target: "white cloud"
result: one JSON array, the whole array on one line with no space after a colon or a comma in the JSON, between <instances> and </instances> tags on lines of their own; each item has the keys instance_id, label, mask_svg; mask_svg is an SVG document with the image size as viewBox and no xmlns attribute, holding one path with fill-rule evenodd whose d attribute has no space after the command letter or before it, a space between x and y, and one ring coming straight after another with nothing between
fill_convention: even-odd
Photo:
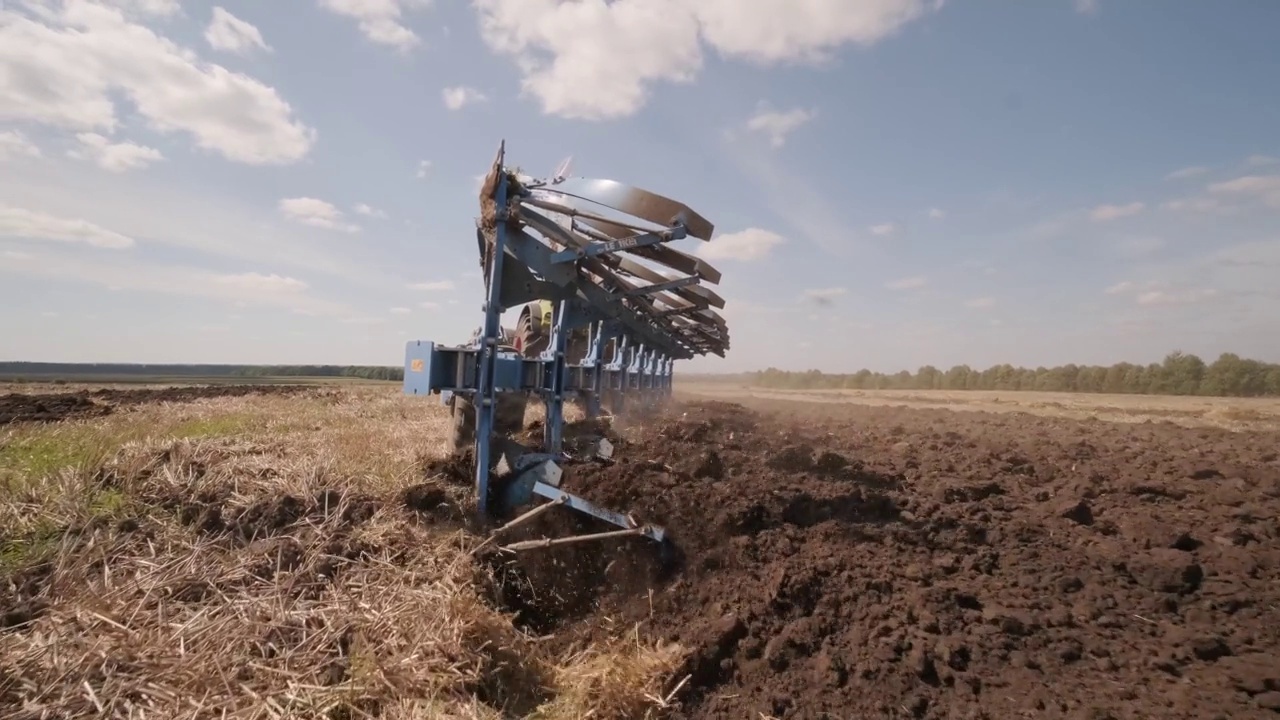
<instances>
[{"instance_id":1,"label":"white cloud","mask_svg":"<svg viewBox=\"0 0 1280 720\"><path fill-rule=\"evenodd\" d=\"M872 234L878 236L888 236L893 234L897 231L897 227L892 223L887 222L872 226L868 229Z\"/></svg>"},{"instance_id":2,"label":"white cloud","mask_svg":"<svg viewBox=\"0 0 1280 720\"><path fill-rule=\"evenodd\" d=\"M395 314L408 314L411 312L410 308L404 307L390 307L390 313Z\"/></svg>"},{"instance_id":3,"label":"white cloud","mask_svg":"<svg viewBox=\"0 0 1280 720\"><path fill-rule=\"evenodd\" d=\"M711 241L700 244L695 251L697 255L708 260L718 260L723 259L745 261L754 261L768 256L774 248L786 242L785 238L773 232L758 228L749 228L738 232L715 236Z\"/></svg>"},{"instance_id":4,"label":"white cloud","mask_svg":"<svg viewBox=\"0 0 1280 720\"><path fill-rule=\"evenodd\" d=\"M68 152L69 157L90 160L102 168L114 173L123 173L131 170L142 169L153 163L164 159L159 150L127 141L116 143L97 133L79 133L75 136L81 146Z\"/></svg>"},{"instance_id":5,"label":"white cloud","mask_svg":"<svg viewBox=\"0 0 1280 720\"><path fill-rule=\"evenodd\" d=\"M445 291L455 289L455 284L450 280L442 280L438 281L431 281L411 284L407 287L414 290L429 291Z\"/></svg>"},{"instance_id":6,"label":"white cloud","mask_svg":"<svg viewBox=\"0 0 1280 720\"><path fill-rule=\"evenodd\" d=\"M449 87L442 90L442 97L444 105L450 110L457 111L469 104L483 102L488 99L482 92L474 88L463 86Z\"/></svg>"},{"instance_id":7,"label":"white cloud","mask_svg":"<svg viewBox=\"0 0 1280 720\"><path fill-rule=\"evenodd\" d=\"M22 133L17 131L0 132L0 163L21 158L36 158L42 155L41 150Z\"/></svg>"},{"instance_id":8,"label":"white cloud","mask_svg":"<svg viewBox=\"0 0 1280 720\"><path fill-rule=\"evenodd\" d=\"M128 14L146 17L168 17L178 14L181 10L178 0L106 0L105 4L117 7Z\"/></svg>"},{"instance_id":9,"label":"white cloud","mask_svg":"<svg viewBox=\"0 0 1280 720\"><path fill-rule=\"evenodd\" d=\"M1162 206L1166 209L1176 212L1186 212L1206 214L1229 214L1233 210L1215 197L1199 196L1168 201Z\"/></svg>"},{"instance_id":10,"label":"white cloud","mask_svg":"<svg viewBox=\"0 0 1280 720\"><path fill-rule=\"evenodd\" d=\"M872 45L941 4L934 0L808 0L798 12L794 0L755 0L746 13L741 0L621 0L617 2L561 2L557 0L474 0L483 41L494 51L512 57L523 76L522 91L538 100L544 113L571 118L598 120L630 116L646 103L653 84L660 82L687 83L695 80L703 65L703 40L724 57L763 65L794 61L823 62L838 48L849 43Z\"/></svg>"},{"instance_id":11,"label":"white cloud","mask_svg":"<svg viewBox=\"0 0 1280 720\"><path fill-rule=\"evenodd\" d=\"M945 217L946 213L939 208L931 208L928 212L928 216L932 219L941 219Z\"/></svg>"},{"instance_id":12,"label":"white cloud","mask_svg":"<svg viewBox=\"0 0 1280 720\"><path fill-rule=\"evenodd\" d=\"M1212 298L1217 295L1217 291L1211 288L1190 289L1183 292L1174 292L1163 290L1153 290L1141 293L1136 298L1137 304L1146 306L1163 305L1188 304Z\"/></svg>"},{"instance_id":13,"label":"white cloud","mask_svg":"<svg viewBox=\"0 0 1280 720\"><path fill-rule=\"evenodd\" d=\"M746 122L747 129L753 132L762 133L768 137L771 146L777 148L783 146L788 135L809 122L816 116L816 112L801 108L797 108L782 112L770 109L766 106L762 106Z\"/></svg>"},{"instance_id":14,"label":"white cloud","mask_svg":"<svg viewBox=\"0 0 1280 720\"><path fill-rule=\"evenodd\" d=\"M1093 209L1090 213L1090 217L1095 221L1108 221L1138 214L1145 209L1145 204L1141 202L1134 202L1124 205L1101 205Z\"/></svg>"},{"instance_id":15,"label":"white cloud","mask_svg":"<svg viewBox=\"0 0 1280 720\"><path fill-rule=\"evenodd\" d=\"M385 219L387 215L384 211L374 208L367 204L363 203L359 203L353 207L356 212L361 215Z\"/></svg>"},{"instance_id":16,"label":"white cloud","mask_svg":"<svg viewBox=\"0 0 1280 720\"><path fill-rule=\"evenodd\" d=\"M692 8L700 24L703 37L722 55L761 64L795 61L820 62L828 60L837 48L850 43L869 46L896 33L900 28L943 4L934 0L866 0L862 2L843 0L808 0L798 12L794 0L754 0L750 12L743 12L742 0L691 0L677 4Z\"/></svg>"},{"instance_id":17,"label":"white cloud","mask_svg":"<svg viewBox=\"0 0 1280 720\"><path fill-rule=\"evenodd\" d=\"M164 265L144 261L132 255L90 256L74 253L44 253L22 264L0 263L0 271L93 285L115 292L130 291L212 299L238 307L271 306L306 315L339 317L353 314L344 305L313 296L307 292L307 283L292 277L255 272L223 273L188 266Z\"/></svg>"},{"instance_id":18,"label":"white cloud","mask_svg":"<svg viewBox=\"0 0 1280 720\"><path fill-rule=\"evenodd\" d=\"M345 222L345 215L333 205L325 201L308 197L280 199L278 206L281 213L287 218L296 222L317 227L351 233L358 232L360 228L356 225Z\"/></svg>"},{"instance_id":19,"label":"white cloud","mask_svg":"<svg viewBox=\"0 0 1280 720\"><path fill-rule=\"evenodd\" d=\"M387 318L382 317L360 316L343 318L339 321L345 324L360 325L383 325L388 322Z\"/></svg>"},{"instance_id":20,"label":"white cloud","mask_svg":"<svg viewBox=\"0 0 1280 720\"><path fill-rule=\"evenodd\" d=\"M419 303L419 307L428 310L437 310L441 308L440 303L428 301L426 302Z\"/></svg>"},{"instance_id":21,"label":"white cloud","mask_svg":"<svg viewBox=\"0 0 1280 720\"><path fill-rule=\"evenodd\" d=\"M213 276L212 281L221 285L235 288L237 292L266 293L272 294L281 293L295 293L304 291L307 287L306 283L291 277L287 277L276 274L265 275L257 272L249 272L238 274L226 274Z\"/></svg>"},{"instance_id":22,"label":"white cloud","mask_svg":"<svg viewBox=\"0 0 1280 720\"><path fill-rule=\"evenodd\" d=\"M1270 207L1280 208L1280 175L1263 176L1253 175L1213 184L1209 186L1209 192L1214 194L1244 197L1259 201Z\"/></svg>"},{"instance_id":23,"label":"white cloud","mask_svg":"<svg viewBox=\"0 0 1280 720\"><path fill-rule=\"evenodd\" d=\"M359 28L366 38L377 44L389 46L403 52L411 49L421 43L419 36L406 26L402 20L406 11L424 8L431 4L431 0L319 0L320 6L331 12L357 20Z\"/></svg>"},{"instance_id":24,"label":"white cloud","mask_svg":"<svg viewBox=\"0 0 1280 720\"><path fill-rule=\"evenodd\" d=\"M917 289L927 285L927 279L922 276L913 276L886 283L885 287L894 290L900 290Z\"/></svg>"},{"instance_id":25,"label":"white cloud","mask_svg":"<svg viewBox=\"0 0 1280 720\"><path fill-rule=\"evenodd\" d=\"M836 299L847 294L847 288L821 288L819 289L811 289L804 291L802 298L806 300L822 306L829 306L833 304Z\"/></svg>"},{"instance_id":26,"label":"white cloud","mask_svg":"<svg viewBox=\"0 0 1280 720\"><path fill-rule=\"evenodd\" d=\"M1264 155L1253 155L1246 158L1246 165L1253 167L1262 167L1276 164L1280 164L1280 158L1272 156Z\"/></svg>"},{"instance_id":27,"label":"white cloud","mask_svg":"<svg viewBox=\"0 0 1280 720\"><path fill-rule=\"evenodd\" d=\"M416 177L421 179L426 177L432 165L432 161L428 160L420 160L416 172Z\"/></svg>"},{"instance_id":28,"label":"white cloud","mask_svg":"<svg viewBox=\"0 0 1280 720\"><path fill-rule=\"evenodd\" d=\"M15 207L0 205L0 236L82 243L97 247L119 249L132 247L135 241L131 238L78 218L65 218Z\"/></svg>"},{"instance_id":29,"label":"white cloud","mask_svg":"<svg viewBox=\"0 0 1280 720\"><path fill-rule=\"evenodd\" d=\"M240 55L249 55L253 50L271 51L271 47L266 44L260 31L256 26L237 17L221 7L215 6L212 11L211 20L204 34L205 39L213 49Z\"/></svg>"},{"instance_id":30,"label":"white cloud","mask_svg":"<svg viewBox=\"0 0 1280 720\"><path fill-rule=\"evenodd\" d=\"M79 0L64 0L55 11L51 5L28 16L11 9L0 10L0 119L35 122L72 130L113 132L118 126L116 98L125 98L154 131L188 134L198 148L216 152L233 161L254 164L292 163L307 155L316 139L315 131L293 118L293 109L272 88L252 78L200 60L192 51L181 47L144 26L132 22L118 9Z\"/></svg>"},{"instance_id":31,"label":"white cloud","mask_svg":"<svg viewBox=\"0 0 1280 720\"><path fill-rule=\"evenodd\" d=\"M1218 291L1213 288L1181 285L1160 280L1151 280L1140 284L1129 281L1123 281L1109 287L1103 293L1110 295L1132 295L1135 303L1144 306L1153 306L1183 304L1188 304L1210 299L1218 296Z\"/></svg>"},{"instance_id":32,"label":"white cloud","mask_svg":"<svg viewBox=\"0 0 1280 720\"><path fill-rule=\"evenodd\" d=\"M996 302L995 298L991 297L981 297L968 300L964 303L966 307L978 309L979 308L989 308L994 306Z\"/></svg>"},{"instance_id":33,"label":"white cloud","mask_svg":"<svg viewBox=\"0 0 1280 720\"><path fill-rule=\"evenodd\" d=\"M1075 0L1075 8L1078 13L1083 14L1095 14L1099 8L1099 0Z\"/></svg>"},{"instance_id":34,"label":"white cloud","mask_svg":"<svg viewBox=\"0 0 1280 720\"><path fill-rule=\"evenodd\" d=\"M1168 174L1165 179L1176 180L1188 179L1208 173L1209 169L1201 166L1192 166L1179 169Z\"/></svg>"},{"instance_id":35,"label":"white cloud","mask_svg":"<svg viewBox=\"0 0 1280 720\"><path fill-rule=\"evenodd\" d=\"M1116 241L1115 248L1118 254L1127 258L1139 258L1149 256L1164 248L1167 244L1163 238L1150 235L1132 235L1120 238Z\"/></svg>"},{"instance_id":36,"label":"white cloud","mask_svg":"<svg viewBox=\"0 0 1280 720\"><path fill-rule=\"evenodd\" d=\"M211 192L207 184L176 183L155 173L133 173L121 176L103 172L85 172L83 167L55 156L48 161L33 163L21 173L7 172L0 165L0 202L62 217L83 219L135 239L237 263L264 264L292 273L321 273L344 284L363 286L376 291L396 282L401 270L395 263L382 261L369 249L344 244L330 247L315 242L315 229L304 224L282 222L276 207L263 208L260 202L222 192Z\"/></svg>"}]
</instances>

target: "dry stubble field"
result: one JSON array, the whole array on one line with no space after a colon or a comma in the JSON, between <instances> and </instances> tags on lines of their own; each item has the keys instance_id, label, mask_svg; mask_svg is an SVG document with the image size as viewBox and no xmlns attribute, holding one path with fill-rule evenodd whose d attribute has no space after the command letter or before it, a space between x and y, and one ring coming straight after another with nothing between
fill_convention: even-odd
<instances>
[{"instance_id":1,"label":"dry stubble field","mask_svg":"<svg viewBox=\"0 0 1280 720\"><path fill-rule=\"evenodd\" d=\"M485 536L468 521L465 469L440 461L445 415L436 403L400 397L397 386L102 390L95 396L67 386L50 399L0 398L0 717L73 717L1010 718L1266 718L1280 712L1280 470L1275 403L1005 393L779 393L711 385L682 385L680 400L662 415L606 428L618 448L616 465L570 465L565 484L584 495L668 526L683 554L675 568L658 568L642 545L572 546L528 553L512 564L468 554Z\"/></svg>"}]
</instances>

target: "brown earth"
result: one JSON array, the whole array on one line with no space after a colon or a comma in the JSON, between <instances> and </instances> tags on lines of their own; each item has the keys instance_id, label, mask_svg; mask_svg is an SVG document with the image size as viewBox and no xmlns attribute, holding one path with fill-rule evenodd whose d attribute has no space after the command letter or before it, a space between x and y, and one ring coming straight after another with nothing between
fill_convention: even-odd
<instances>
[{"instance_id":1,"label":"brown earth","mask_svg":"<svg viewBox=\"0 0 1280 720\"><path fill-rule=\"evenodd\" d=\"M1167 422L1126 425L1035 416L847 406L820 409L784 403L762 414L731 403L697 401L641 430L615 434L617 463L570 466L564 484L592 500L667 527L678 546L683 563L663 574L643 542L573 545L527 552L499 568L493 594L530 629L568 647L639 625L640 634L679 641L696 652L669 687L690 676L674 696L686 718L1266 718L1280 714L1280 465L1275 434L1180 428ZM563 516L530 533L588 527Z\"/></svg>"},{"instance_id":2,"label":"brown earth","mask_svg":"<svg viewBox=\"0 0 1280 720\"><path fill-rule=\"evenodd\" d=\"M738 718L1276 718L1280 713L1280 461L1276 433L1181 428L1170 423L1119 424L1028 415L795 403L688 402L646 422L611 432L616 461L568 465L564 485L592 500L668 528L678 552L675 564L662 565L647 541L594 543L529 551L510 564L487 552L480 567L493 599L551 648L567 651L636 629L645 638L677 640L693 654L667 684L677 717L702 720ZM289 586L298 598L323 592L324 583L380 549L357 532L386 501L328 488L297 496L275 495L246 504L227 488L199 492L163 485L167 491L143 499L210 539L262 551L255 579L303 564L309 581ZM46 611L49 566L20 569L0 582L0 632L26 632ZM465 513L432 478L395 499L417 521L458 526ZM133 402L251 392L289 392L291 388L234 386L78 393L77 397ZM525 534L606 529L559 510ZM430 464L427 474L470 485L470 466L456 461ZM199 602L226 589L198 583L173 589L177 600ZM147 534L150 520L123 518L111 531L127 537ZM301 552L322 521L324 553ZM589 439L592 427L566 436Z\"/></svg>"},{"instance_id":3,"label":"brown earth","mask_svg":"<svg viewBox=\"0 0 1280 720\"><path fill-rule=\"evenodd\" d=\"M11 393L0 395L0 425L23 422L55 422L72 419L108 415L118 407L151 403L174 402L188 402L201 399L223 397L237 397L252 394L268 394L283 395L292 394L311 388L301 385L213 385L155 388L137 388L119 389L101 388L90 390L47 393Z\"/></svg>"}]
</instances>

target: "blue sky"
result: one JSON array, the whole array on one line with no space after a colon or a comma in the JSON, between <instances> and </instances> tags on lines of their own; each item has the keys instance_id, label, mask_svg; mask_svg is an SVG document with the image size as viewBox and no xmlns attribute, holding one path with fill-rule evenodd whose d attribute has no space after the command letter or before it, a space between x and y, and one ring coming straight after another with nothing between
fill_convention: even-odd
<instances>
[{"instance_id":1,"label":"blue sky","mask_svg":"<svg viewBox=\"0 0 1280 720\"><path fill-rule=\"evenodd\" d=\"M763 368L893 371L920 366L1148 362L1176 348L1211 358L1224 351L1280 362L1280 43L1280 4L1255 2L884 0L753 0L748 14L741 0L296 0L292 2L139 0L11 0L0 5L0 358L63 361L358 363L399 365L408 338L460 343L480 321L481 289L473 230L478 179L505 138L510 163L541 176L572 155L574 175L611 178L681 199L717 224L713 242L680 241L719 267L733 347L727 358L690 360L688 370L733 371Z\"/></svg>"}]
</instances>

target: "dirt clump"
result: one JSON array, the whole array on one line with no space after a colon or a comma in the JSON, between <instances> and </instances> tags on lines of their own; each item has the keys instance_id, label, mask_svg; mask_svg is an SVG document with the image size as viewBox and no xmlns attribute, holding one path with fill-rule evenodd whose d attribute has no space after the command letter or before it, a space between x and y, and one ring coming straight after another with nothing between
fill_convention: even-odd
<instances>
[{"instance_id":1,"label":"dirt clump","mask_svg":"<svg viewBox=\"0 0 1280 720\"><path fill-rule=\"evenodd\" d=\"M614 462L568 464L563 485L590 500L667 528L679 550L674 570L655 562L644 541L587 543L525 552L518 561L495 565L502 603L566 649L639 626L642 637L680 642L691 651L671 685L685 677L677 718L765 718L1274 717L1280 676L1280 498L1277 469L1260 458L1276 440L1158 423L1126 426L1035 417L911 409L857 408L756 413L734 404L708 402L681 405L651 424L619 434ZM533 532L549 536L610 528L583 520L557 520Z\"/></svg>"},{"instance_id":2,"label":"dirt clump","mask_svg":"<svg viewBox=\"0 0 1280 720\"><path fill-rule=\"evenodd\" d=\"M0 426L19 422L44 423L109 415L117 408L135 405L166 402L179 403L217 397L239 397L253 394L286 395L307 391L316 392L315 388L303 385L226 385L161 387L157 388L99 388L91 390L44 393L8 393L0 396Z\"/></svg>"},{"instance_id":3,"label":"dirt clump","mask_svg":"<svg viewBox=\"0 0 1280 720\"><path fill-rule=\"evenodd\" d=\"M75 418L96 417L111 414L112 406L91 399L85 395L52 393L41 394L9 393L0 396L0 426L20 422L46 423Z\"/></svg>"}]
</instances>

